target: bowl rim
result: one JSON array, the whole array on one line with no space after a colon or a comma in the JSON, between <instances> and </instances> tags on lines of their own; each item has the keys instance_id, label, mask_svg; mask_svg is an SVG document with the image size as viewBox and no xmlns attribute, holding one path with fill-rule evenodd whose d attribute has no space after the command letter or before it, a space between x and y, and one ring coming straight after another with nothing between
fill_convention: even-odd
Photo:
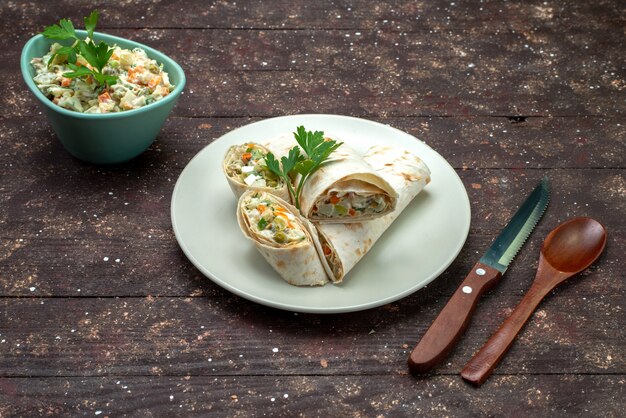
<instances>
[{"instance_id":1,"label":"bowl rim","mask_svg":"<svg viewBox=\"0 0 626 418\"><path fill-rule=\"evenodd\" d=\"M34 44L41 39L46 39L43 35L38 34L30 38L23 47L20 58L20 66L22 75L27 86L35 96L41 102L48 108L56 112L64 115L81 119L119 119L129 117L140 114L165 105L177 99L184 89L186 82L186 76L181 66L171 58L165 54L153 48L141 43L128 39L99 32L94 32L94 38L103 40L109 43L129 43L136 47L145 50L149 57L156 60L158 64L166 63L176 72L180 81L176 84L174 89L168 96L163 99L139 108L120 112L95 114L93 113L85 113L69 110L55 104L42 93L36 85L29 73L31 56L30 52ZM75 30L78 35L86 35L88 31L82 30ZM50 44L57 41L50 38Z\"/></svg>"}]
</instances>

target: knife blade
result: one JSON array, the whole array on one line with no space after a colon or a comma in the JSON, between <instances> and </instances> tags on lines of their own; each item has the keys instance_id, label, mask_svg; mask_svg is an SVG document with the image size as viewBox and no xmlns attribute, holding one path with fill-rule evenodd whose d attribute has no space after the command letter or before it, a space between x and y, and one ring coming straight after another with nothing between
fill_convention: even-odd
<instances>
[{"instance_id":1,"label":"knife blade","mask_svg":"<svg viewBox=\"0 0 626 418\"><path fill-rule=\"evenodd\" d=\"M549 201L550 195L549 179L546 175L522 204L485 253L474 266L437 317L412 351L408 360L409 370L413 373L426 373L439 364L448 354L469 325L470 319L480 296L495 285L506 271L509 265L523 245L544 213Z\"/></svg>"}]
</instances>

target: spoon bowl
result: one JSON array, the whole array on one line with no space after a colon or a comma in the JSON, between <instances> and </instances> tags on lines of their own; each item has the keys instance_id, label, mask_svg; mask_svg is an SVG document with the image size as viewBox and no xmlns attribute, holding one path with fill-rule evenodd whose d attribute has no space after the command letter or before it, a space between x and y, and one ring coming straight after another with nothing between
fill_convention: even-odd
<instances>
[{"instance_id":1,"label":"spoon bowl","mask_svg":"<svg viewBox=\"0 0 626 418\"><path fill-rule=\"evenodd\" d=\"M598 257L602 252L606 244L606 231L602 225L594 219L588 218L575 218L560 225L548 234L542 246L541 252L545 260L553 269L566 273L575 274L589 267Z\"/></svg>"},{"instance_id":2,"label":"spoon bowl","mask_svg":"<svg viewBox=\"0 0 626 418\"><path fill-rule=\"evenodd\" d=\"M515 338L541 301L550 291L568 278L586 269L597 259L605 248L607 236L605 228L598 222L590 218L575 218L561 224L549 233L542 245L536 277L529 290L514 311L474 357L469 361L461 372L461 376L467 381L479 386L485 381L504 356L513 342Z\"/></svg>"}]
</instances>

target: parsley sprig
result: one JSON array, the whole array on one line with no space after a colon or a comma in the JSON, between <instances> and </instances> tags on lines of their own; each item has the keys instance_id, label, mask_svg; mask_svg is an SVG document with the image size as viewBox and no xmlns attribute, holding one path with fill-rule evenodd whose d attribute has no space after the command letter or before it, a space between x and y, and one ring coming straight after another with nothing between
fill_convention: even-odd
<instances>
[{"instance_id":1,"label":"parsley sprig","mask_svg":"<svg viewBox=\"0 0 626 418\"><path fill-rule=\"evenodd\" d=\"M290 149L288 155L281 158L280 163L270 151L266 156L265 161L269 170L285 180L292 198L297 208L300 209L300 197L303 186L313 173L323 165L328 159L331 153L344 143L325 138L323 131L307 131L303 126L299 126L294 134L295 139L299 145ZM297 186L294 188L292 180L298 173L300 176ZM301 153L300 149L304 150L304 154Z\"/></svg>"},{"instance_id":2,"label":"parsley sprig","mask_svg":"<svg viewBox=\"0 0 626 418\"><path fill-rule=\"evenodd\" d=\"M84 22L88 41L79 38L75 31L73 23L68 19L61 19L58 24L54 24L46 27L41 34L47 38L60 40L75 39L75 42L70 46L64 46L58 49L49 59L48 64L49 66L57 56L67 56L68 67L73 71L62 74L68 78L86 77L90 76L96 81L99 86L107 87L113 85L118 81L118 77L112 75L104 74L103 70L113 53L114 49L102 41L97 45L93 40L94 32L99 16L99 12L95 9L88 17L84 18ZM84 58L92 68L77 65L77 56L79 55Z\"/></svg>"}]
</instances>

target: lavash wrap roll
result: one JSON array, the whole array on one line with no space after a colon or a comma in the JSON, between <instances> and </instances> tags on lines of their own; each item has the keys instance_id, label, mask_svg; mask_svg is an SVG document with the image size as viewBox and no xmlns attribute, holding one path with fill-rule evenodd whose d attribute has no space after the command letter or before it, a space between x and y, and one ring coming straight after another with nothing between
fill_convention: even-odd
<instances>
[{"instance_id":1,"label":"lavash wrap roll","mask_svg":"<svg viewBox=\"0 0 626 418\"><path fill-rule=\"evenodd\" d=\"M315 222L338 223L359 222L382 217L394 211L398 195L391 185L382 177L354 150L344 143L331 154L329 160L321 165L305 182L300 195L300 211L308 219ZM328 202L333 198L337 199L341 196L343 206L343 200L365 202L365 208L347 211L340 217L335 211L330 216L323 216L322 207L328 208L334 206ZM298 145L293 135L286 134L273 139L267 146L276 156L286 155L289 149ZM356 195L355 199L349 199L352 195ZM330 135L325 135L326 138L334 138ZM297 185L299 176L294 180ZM348 204L344 207L352 207Z\"/></svg>"},{"instance_id":2,"label":"lavash wrap roll","mask_svg":"<svg viewBox=\"0 0 626 418\"><path fill-rule=\"evenodd\" d=\"M319 242L316 230L310 222L301 216L296 208L281 198L266 192L250 190L243 193L238 202L237 209L237 217L238 223L244 235L253 242L255 246L264 258L287 283L299 286L314 286L323 285L328 282L327 274L318 253L317 243ZM263 235L251 220L250 211L244 207L256 194L258 198L266 199L283 208L294 224L304 232L305 238L301 241L293 243L281 244Z\"/></svg>"},{"instance_id":3,"label":"lavash wrap roll","mask_svg":"<svg viewBox=\"0 0 626 418\"><path fill-rule=\"evenodd\" d=\"M270 151L261 144L251 142L244 144L230 146L224 157L222 165L224 175L234 195L238 198L247 190L256 190L268 192L280 197L285 200L290 201L290 196L287 185L282 178L278 178L278 187L248 185L233 173L229 173L229 167L233 162L242 159L242 152L249 144L260 149L266 154Z\"/></svg>"},{"instance_id":4,"label":"lavash wrap roll","mask_svg":"<svg viewBox=\"0 0 626 418\"><path fill-rule=\"evenodd\" d=\"M376 145L369 149L363 159L377 171L394 189L398 196L395 211L383 217L359 223L315 223L318 233L318 248L321 248L320 256L329 276L334 283L340 283L346 275L371 248L374 244L406 207L423 189L430 181L430 171L426 164L417 156L406 150L380 145ZM324 245L330 247L326 250L327 258L324 254Z\"/></svg>"}]
</instances>

